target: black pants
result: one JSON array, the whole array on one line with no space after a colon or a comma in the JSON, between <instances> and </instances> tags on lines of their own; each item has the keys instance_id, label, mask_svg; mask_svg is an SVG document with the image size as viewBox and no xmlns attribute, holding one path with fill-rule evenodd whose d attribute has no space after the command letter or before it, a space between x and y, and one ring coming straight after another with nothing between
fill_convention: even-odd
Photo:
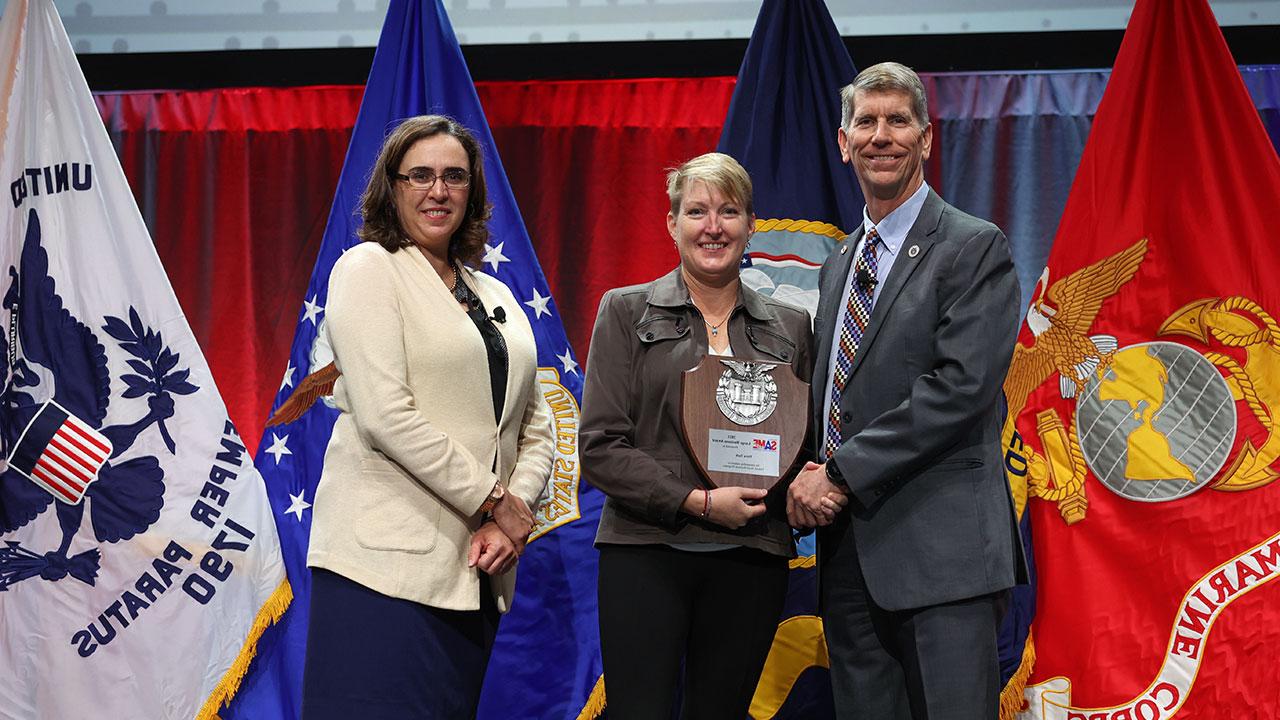
<instances>
[{"instance_id":1,"label":"black pants","mask_svg":"<svg viewBox=\"0 0 1280 720\"><path fill-rule=\"evenodd\" d=\"M851 544L838 562L823 563L820 602L829 655L836 716L840 720L993 720L999 716L1000 675L997 639L1000 621L1008 604L1009 590L936 606L898 611L885 610L873 602Z\"/></svg>"},{"instance_id":2,"label":"black pants","mask_svg":"<svg viewBox=\"0 0 1280 720\"><path fill-rule=\"evenodd\" d=\"M745 717L776 630L785 599L788 579L788 559L747 548L694 553L659 545L601 545L599 565L599 614L608 716L610 720L658 720L671 717L682 660L684 664L683 720L741 720Z\"/></svg>"},{"instance_id":3,"label":"black pants","mask_svg":"<svg viewBox=\"0 0 1280 720\"><path fill-rule=\"evenodd\" d=\"M480 611L446 610L383 595L333 572L312 567L312 590L304 673L302 717L306 720L458 720L474 717L499 616L486 576L482 578Z\"/></svg>"}]
</instances>

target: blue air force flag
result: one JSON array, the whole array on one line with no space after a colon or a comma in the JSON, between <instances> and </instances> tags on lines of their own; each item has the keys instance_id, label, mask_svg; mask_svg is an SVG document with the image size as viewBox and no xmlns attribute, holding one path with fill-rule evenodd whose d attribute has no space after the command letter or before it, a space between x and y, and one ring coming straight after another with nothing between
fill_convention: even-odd
<instances>
[{"instance_id":1,"label":"blue air force flag","mask_svg":"<svg viewBox=\"0 0 1280 720\"><path fill-rule=\"evenodd\" d=\"M502 619L479 709L479 718L595 718L604 702L595 601L596 553L592 545L602 499L598 491L580 485L577 445L578 404L583 379L511 191L462 53L440 0L391 0L295 335L275 408L296 393L310 402L334 376L327 367L333 359L325 331L328 282L333 263L357 240L359 199L384 138L402 119L423 114L448 114L471 130L483 148L486 183L493 210L481 269L504 282L519 301L533 329L538 348L539 382L553 419L557 443L552 477L542 501L534 511L537 524L521 562L514 608ZM224 718L294 717L299 714L310 586L306 560L315 491L337 411L326 397L298 416L265 429L257 462L273 505L290 580L297 599L281 623L262 638L262 657Z\"/></svg>"},{"instance_id":2,"label":"blue air force flag","mask_svg":"<svg viewBox=\"0 0 1280 720\"><path fill-rule=\"evenodd\" d=\"M0 173L8 190L0 217L0 450L0 718L166 718L210 717L235 687L251 655L255 637L289 602L280 553L262 485L226 413L208 369L166 278L51 0L11 0L0 24Z\"/></svg>"}]
</instances>

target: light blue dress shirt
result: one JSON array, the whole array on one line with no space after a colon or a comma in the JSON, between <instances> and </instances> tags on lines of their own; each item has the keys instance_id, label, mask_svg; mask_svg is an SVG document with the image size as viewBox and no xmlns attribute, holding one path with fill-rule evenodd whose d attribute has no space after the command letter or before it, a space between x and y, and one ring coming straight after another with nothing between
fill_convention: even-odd
<instances>
[{"instance_id":1,"label":"light blue dress shirt","mask_svg":"<svg viewBox=\"0 0 1280 720\"><path fill-rule=\"evenodd\" d=\"M869 231L874 228L882 241L877 245L877 283L873 291L872 300L873 310L907 235L917 220L929 191L928 184L922 182L921 186L900 206L884 217L878 224L871 221L864 206L863 236L853 251L854 261L850 263L849 273L845 280L835 319L836 336L832 343L828 366L829 371L825 381L825 389L823 405L823 433L818 437L825 438L829 419L832 386L837 354L839 350L838 334L845 321L848 302L856 267L856 259L860 256Z\"/></svg>"}]
</instances>

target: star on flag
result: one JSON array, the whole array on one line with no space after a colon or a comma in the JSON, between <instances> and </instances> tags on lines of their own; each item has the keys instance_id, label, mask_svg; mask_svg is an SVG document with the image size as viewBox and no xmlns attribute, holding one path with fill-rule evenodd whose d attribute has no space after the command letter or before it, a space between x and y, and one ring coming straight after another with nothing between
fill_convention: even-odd
<instances>
[{"instance_id":1,"label":"star on flag","mask_svg":"<svg viewBox=\"0 0 1280 720\"><path fill-rule=\"evenodd\" d=\"M292 451L287 446L287 442L290 435L286 434L282 437L272 432L273 441L269 448L264 451L273 456L276 465L279 465L282 456L287 455L293 455Z\"/></svg>"},{"instance_id":2,"label":"star on flag","mask_svg":"<svg viewBox=\"0 0 1280 720\"><path fill-rule=\"evenodd\" d=\"M485 245L485 252L482 259L483 263L492 265L492 272L496 273L500 264L504 262L510 262L510 259L502 254L502 250L505 242L501 242L494 246Z\"/></svg>"},{"instance_id":3,"label":"star on flag","mask_svg":"<svg viewBox=\"0 0 1280 720\"><path fill-rule=\"evenodd\" d=\"M572 358L570 349L567 346L563 354L557 356L564 368L564 373L576 373L578 365Z\"/></svg>"},{"instance_id":4,"label":"star on flag","mask_svg":"<svg viewBox=\"0 0 1280 720\"><path fill-rule=\"evenodd\" d=\"M314 324L318 324L317 316L324 311L324 307L317 302L317 296L312 296L311 298L304 301L305 310L302 322L306 322L310 321Z\"/></svg>"},{"instance_id":5,"label":"star on flag","mask_svg":"<svg viewBox=\"0 0 1280 720\"><path fill-rule=\"evenodd\" d=\"M311 504L305 501L305 488L296 495L290 493L289 496L291 500L290 506L285 510L283 514L294 514L300 523L302 520L302 515L305 510L310 508Z\"/></svg>"},{"instance_id":6,"label":"star on flag","mask_svg":"<svg viewBox=\"0 0 1280 720\"><path fill-rule=\"evenodd\" d=\"M539 318L544 314L551 315L550 311L547 306L548 302L551 300L551 296L541 296L536 287L533 290L533 298L523 303L531 308L535 314L535 319Z\"/></svg>"}]
</instances>

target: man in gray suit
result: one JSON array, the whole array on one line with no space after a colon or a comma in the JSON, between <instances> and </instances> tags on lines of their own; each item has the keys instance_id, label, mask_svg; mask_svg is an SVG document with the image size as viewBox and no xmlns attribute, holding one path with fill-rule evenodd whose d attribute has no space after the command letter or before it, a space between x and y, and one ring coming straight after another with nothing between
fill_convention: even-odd
<instances>
[{"instance_id":1,"label":"man in gray suit","mask_svg":"<svg viewBox=\"0 0 1280 720\"><path fill-rule=\"evenodd\" d=\"M993 720L998 714L1000 674L997 657L997 630L1012 586L1025 579L1026 570L1000 454L1001 390L1019 323L1019 290L1006 239L997 227L947 205L923 180L923 164L931 152L932 134L922 82L912 70L895 62L866 68L842 93L842 122L837 135L843 160L852 166L866 200L863 225L844 240L822 267L814 336L818 344L812 390L821 464L809 463L788 489L788 514L794 526L819 526L820 605L829 649L837 713L840 718Z\"/></svg>"}]
</instances>

